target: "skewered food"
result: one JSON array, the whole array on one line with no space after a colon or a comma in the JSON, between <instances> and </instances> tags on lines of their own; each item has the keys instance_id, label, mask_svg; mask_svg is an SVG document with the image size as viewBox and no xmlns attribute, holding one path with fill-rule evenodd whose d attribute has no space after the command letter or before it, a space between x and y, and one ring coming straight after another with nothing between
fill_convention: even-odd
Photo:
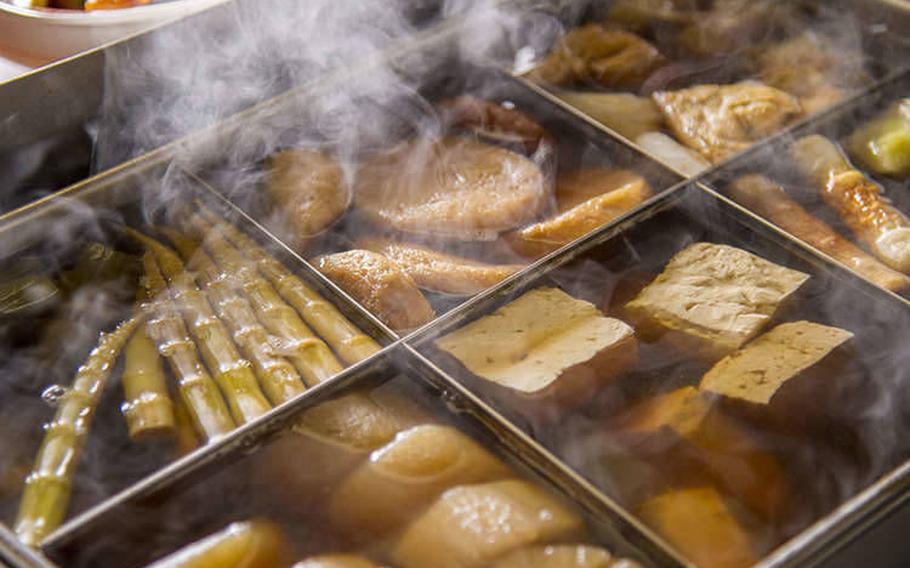
<instances>
[{"instance_id":1,"label":"skewered food","mask_svg":"<svg viewBox=\"0 0 910 568\"><path fill-rule=\"evenodd\" d=\"M222 530L185 547L171 555L153 563L147 568L282 568L289 564L290 545L281 529L273 523L265 520L252 520L243 522L232 523Z\"/></svg>"},{"instance_id":2,"label":"skewered food","mask_svg":"<svg viewBox=\"0 0 910 568\"><path fill-rule=\"evenodd\" d=\"M635 322L638 331L650 337L664 336L668 341L708 357L720 357L738 348L761 331L784 301L808 279L809 275L777 265L735 247L708 243L695 243L675 255L658 277L625 306L626 314Z\"/></svg>"},{"instance_id":3,"label":"skewered food","mask_svg":"<svg viewBox=\"0 0 910 568\"><path fill-rule=\"evenodd\" d=\"M125 403L120 408L126 420L130 437L135 440L144 438L175 434L175 421L173 403L168 392L166 380L157 348L141 325L127 343L124 352L124 364L121 380L123 386Z\"/></svg>"},{"instance_id":4,"label":"skewered food","mask_svg":"<svg viewBox=\"0 0 910 568\"><path fill-rule=\"evenodd\" d=\"M905 177L910 175L910 98L898 102L870 122L853 133L849 138L848 147L851 155L866 167L877 173L888 175Z\"/></svg>"},{"instance_id":5,"label":"skewered food","mask_svg":"<svg viewBox=\"0 0 910 568\"><path fill-rule=\"evenodd\" d=\"M361 303L387 325L397 331L414 329L433 319L435 314L432 308L420 292L414 280L409 276L396 264L383 255L364 250L353 250L345 252L322 256L314 260L318 269Z\"/></svg>"},{"instance_id":6,"label":"skewered food","mask_svg":"<svg viewBox=\"0 0 910 568\"><path fill-rule=\"evenodd\" d=\"M642 519L664 537L686 557L700 567L709 568L740 568L753 565L756 561L748 535L731 513L721 497L715 490L706 487L671 491L653 498L640 506L638 512Z\"/></svg>"},{"instance_id":7,"label":"skewered food","mask_svg":"<svg viewBox=\"0 0 910 568\"><path fill-rule=\"evenodd\" d=\"M374 354L380 350L378 343L364 333L354 325L334 306L305 284L246 235L204 207L200 207L199 213L211 224L217 227L227 239L227 244L247 257L269 281L286 301L293 306L304 319L320 336L324 338L344 362L353 364Z\"/></svg>"},{"instance_id":8,"label":"skewered food","mask_svg":"<svg viewBox=\"0 0 910 568\"><path fill-rule=\"evenodd\" d=\"M640 204L652 195L652 190L644 178L632 171L591 168L576 171L559 176L556 185L557 215L509 234L505 237L515 250L527 256L538 256L552 251L598 228Z\"/></svg>"},{"instance_id":9,"label":"skewered food","mask_svg":"<svg viewBox=\"0 0 910 568\"><path fill-rule=\"evenodd\" d=\"M499 233L516 227L535 218L545 205L550 189L539 167L526 157L502 148L467 139L445 138L441 140L418 139L401 144L368 160L358 173L355 194L356 204L369 219L379 225L408 233L425 234L467 240L492 240Z\"/></svg>"},{"instance_id":10,"label":"skewered food","mask_svg":"<svg viewBox=\"0 0 910 568\"><path fill-rule=\"evenodd\" d=\"M204 249L196 247L194 243L170 230L169 237L194 271L197 281L205 290L218 315L231 330L235 341L246 357L250 360L268 398L273 404L278 405L304 392L306 387L296 369L285 357L274 353L268 333L257 319L253 308L246 298L236 293L226 282L222 272Z\"/></svg>"},{"instance_id":11,"label":"skewered food","mask_svg":"<svg viewBox=\"0 0 910 568\"><path fill-rule=\"evenodd\" d=\"M376 564L365 558L360 556L348 555L326 555L324 556L313 557L297 563L291 568L380 568Z\"/></svg>"},{"instance_id":12,"label":"skewered food","mask_svg":"<svg viewBox=\"0 0 910 568\"><path fill-rule=\"evenodd\" d=\"M262 393L250 363L241 356L223 322L216 317L206 297L197 286L177 253L153 239L135 231L129 231L131 235L144 245L168 283L168 291L196 342L203 359L223 393L233 416L238 424L244 424L268 412L271 406Z\"/></svg>"},{"instance_id":13,"label":"skewered food","mask_svg":"<svg viewBox=\"0 0 910 568\"><path fill-rule=\"evenodd\" d=\"M466 258L442 253L420 245L400 242L376 237L361 239L357 244L363 249L383 255L394 263L422 289L448 294L461 295L473 295L493 286L521 269L522 265L492 265Z\"/></svg>"},{"instance_id":14,"label":"skewered food","mask_svg":"<svg viewBox=\"0 0 910 568\"><path fill-rule=\"evenodd\" d=\"M710 162L717 163L745 149L754 142L779 130L800 116L802 111L798 101L789 94L769 86L753 82L743 82L729 85L700 85L675 91L665 91L654 93L653 97L675 135L683 143L700 153Z\"/></svg>"},{"instance_id":15,"label":"skewered food","mask_svg":"<svg viewBox=\"0 0 910 568\"><path fill-rule=\"evenodd\" d=\"M373 536L392 532L400 528L419 511L452 486L489 481L509 477L510 471L504 464L468 437L451 427L430 424L421 425L399 433L393 441L372 453L369 459L349 476L337 490L330 503L330 517L335 525L346 528L351 535Z\"/></svg>"},{"instance_id":16,"label":"skewered food","mask_svg":"<svg viewBox=\"0 0 910 568\"><path fill-rule=\"evenodd\" d=\"M664 121L663 116L652 99L645 97L640 97L626 93L610 93L567 91L557 91L556 95L565 102L629 139L634 140L643 133L661 130Z\"/></svg>"},{"instance_id":17,"label":"skewered food","mask_svg":"<svg viewBox=\"0 0 910 568\"><path fill-rule=\"evenodd\" d=\"M517 480L507 480L483 484L462 486L448 490L426 511L407 528L392 552L392 561L402 568L422 568L428 566L443 568L468 568L485 566L504 554L525 546L577 537L583 530L582 522L576 515L544 492L528 482Z\"/></svg>"},{"instance_id":18,"label":"skewered food","mask_svg":"<svg viewBox=\"0 0 910 568\"><path fill-rule=\"evenodd\" d=\"M52 421L45 425L45 433L31 472L27 477L14 527L17 536L24 543L31 546L38 546L43 538L60 525L69 505L73 477L97 406L105 385L120 351L141 321L141 317L134 317L120 324L113 332L101 334L97 344L77 373L70 388L63 397Z\"/></svg>"},{"instance_id":19,"label":"skewered food","mask_svg":"<svg viewBox=\"0 0 910 568\"><path fill-rule=\"evenodd\" d=\"M616 562L608 551L598 547L582 545L549 545L547 546L535 546L517 550L507 555L492 565L492 568L619 568ZM625 560L627 568L633 568L633 564Z\"/></svg>"},{"instance_id":20,"label":"skewered food","mask_svg":"<svg viewBox=\"0 0 910 568\"><path fill-rule=\"evenodd\" d=\"M166 290L167 285L152 254L147 252L142 259L145 269L145 285L155 299L143 307L148 316L147 333L155 343L159 353L167 362L177 382L179 392L185 407L197 432L203 440L208 441L232 431L235 424L216 383L200 361L193 341L181 316ZM162 290L160 294L155 295L155 290Z\"/></svg>"},{"instance_id":21,"label":"skewered food","mask_svg":"<svg viewBox=\"0 0 910 568\"><path fill-rule=\"evenodd\" d=\"M836 211L843 221L870 250L877 257L893 269L903 272L910 272L910 220L893 206L881 193L880 187L851 166L839 149L833 142L819 135L809 135L795 142L792 148L792 155L802 173L812 180L825 202Z\"/></svg>"},{"instance_id":22,"label":"skewered food","mask_svg":"<svg viewBox=\"0 0 910 568\"><path fill-rule=\"evenodd\" d=\"M620 320L605 317L594 305L574 298L555 288L540 288L527 293L497 311L437 340L436 344L454 357L473 373L525 399L550 403L577 404L584 401L601 385L620 375L637 362L637 344L632 328Z\"/></svg>"},{"instance_id":23,"label":"skewered food","mask_svg":"<svg viewBox=\"0 0 910 568\"><path fill-rule=\"evenodd\" d=\"M838 347L853 337L853 333L845 330L804 321L781 324L715 364L702 379L699 389L757 404L768 405L782 388L806 369L818 363Z\"/></svg>"},{"instance_id":24,"label":"skewered food","mask_svg":"<svg viewBox=\"0 0 910 568\"><path fill-rule=\"evenodd\" d=\"M730 192L733 198L754 211L770 220L792 234L838 260L873 282L887 289L898 292L910 290L910 278L890 268L862 250L837 233L828 225L809 213L787 195L786 190L761 175L748 175L735 180L730 186Z\"/></svg>"},{"instance_id":25,"label":"skewered food","mask_svg":"<svg viewBox=\"0 0 910 568\"><path fill-rule=\"evenodd\" d=\"M281 152L271 157L268 184L268 192L274 203L279 207L292 228L295 243L301 245L308 239L324 231L344 214L351 202L351 192L345 183L342 169L336 161L324 153L314 149L298 148Z\"/></svg>"},{"instance_id":26,"label":"skewered food","mask_svg":"<svg viewBox=\"0 0 910 568\"><path fill-rule=\"evenodd\" d=\"M221 271L231 276L224 279L224 283L243 295L249 301L259 319L269 331L277 337L280 343L278 350L293 364L299 374L309 386L325 381L340 372L343 368L324 341L312 332L294 308L284 301L278 292L267 279L263 278L257 266L244 259L236 249L232 247L219 229L213 227L200 216L195 216L190 224L202 238L203 247Z\"/></svg>"},{"instance_id":27,"label":"skewered food","mask_svg":"<svg viewBox=\"0 0 910 568\"><path fill-rule=\"evenodd\" d=\"M788 502L788 484L783 469L775 457L762 449L749 433L721 412L717 404L693 387L688 386L647 399L632 408L615 421L617 431L633 451L654 462L675 482L683 484L706 482L717 485L744 504L763 519L779 519Z\"/></svg>"},{"instance_id":28,"label":"skewered food","mask_svg":"<svg viewBox=\"0 0 910 568\"><path fill-rule=\"evenodd\" d=\"M803 108L807 114L818 112L840 101L849 89L857 87L866 80L860 55L835 46L828 40L810 30L800 35L764 49L758 57L759 77L765 84L780 89L798 97Z\"/></svg>"},{"instance_id":29,"label":"skewered food","mask_svg":"<svg viewBox=\"0 0 910 568\"><path fill-rule=\"evenodd\" d=\"M646 132L633 139L635 143L674 169L686 176L696 176L712 165L699 154L683 146L662 132Z\"/></svg>"},{"instance_id":30,"label":"skewered food","mask_svg":"<svg viewBox=\"0 0 910 568\"><path fill-rule=\"evenodd\" d=\"M523 113L512 107L467 95L463 95L440 102L437 107L442 113L444 123L452 127L468 129L484 139L507 144L520 144L529 155L535 153L548 136L543 127Z\"/></svg>"},{"instance_id":31,"label":"skewered food","mask_svg":"<svg viewBox=\"0 0 910 568\"><path fill-rule=\"evenodd\" d=\"M600 24L590 24L572 30L560 41L558 45L534 70L532 76L548 83L565 86L577 84L594 84L607 87L635 87L642 83L652 71L664 62L664 58L655 47L633 33L609 28Z\"/></svg>"}]
</instances>

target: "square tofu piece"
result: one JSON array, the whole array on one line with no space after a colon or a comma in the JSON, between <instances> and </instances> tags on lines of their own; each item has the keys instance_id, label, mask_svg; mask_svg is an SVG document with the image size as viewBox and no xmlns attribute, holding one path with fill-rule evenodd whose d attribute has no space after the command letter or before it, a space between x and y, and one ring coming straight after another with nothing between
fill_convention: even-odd
<instances>
[{"instance_id":1,"label":"square tofu piece","mask_svg":"<svg viewBox=\"0 0 910 568\"><path fill-rule=\"evenodd\" d=\"M720 495L712 488L704 487L672 491L660 495L646 502L638 509L638 513L644 521L688 559L701 568L744 568L753 565L756 561L748 535L731 513Z\"/></svg>"},{"instance_id":2,"label":"square tofu piece","mask_svg":"<svg viewBox=\"0 0 910 568\"><path fill-rule=\"evenodd\" d=\"M789 495L786 474L775 456L762 449L757 442L738 422L723 414L713 398L691 386L687 386L649 398L634 406L617 421L618 433L626 439L635 453L652 462L670 479L689 485L705 481L717 485L763 519L776 519L786 508Z\"/></svg>"},{"instance_id":3,"label":"square tofu piece","mask_svg":"<svg viewBox=\"0 0 910 568\"><path fill-rule=\"evenodd\" d=\"M458 486L445 492L425 513L418 517L404 532L392 553L393 564L404 568L479 568L488 566L492 561L519 548L580 537L584 531L581 519L544 491L525 481L514 479L483 484Z\"/></svg>"},{"instance_id":4,"label":"square tofu piece","mask_svg":"<svg viewBox=\"0 0 910 568\"><path fill-rule=\"evenodd\" d=\"M802 372L818 363L834 350L854 336L850 331L805 321L779 324L738 351L727 356L720 361L702 378L699 389L723 395L730 398L767 406L783 386Z\"/></svg>"},{"instance_id":5,"label":"square tofu piece","mask_svg":"<svg viewBox=\"0 0 910 568\"><path fill-rule=\"evenodd\" d=\"M625 306L626 312L647 335L668 334L668 340L712 358L722 356L738 348L761 331L784 301L808 279L810 275L775 264L735 247L709 243L694 243L675 255L658 277Z\"/></svg>"},{"instance_id":6,"label":"square tofu piece","mask_svg":"<svg viewBox=\"0 0 910 568\"><path fill-rule=\"evenodd\" d=\"M606 317L591 303L576 299L557 288L540 288L531 291L493 313L437 340L438 347L452 355L474 374L514 393L537 399L553 399L564 402L585 400L600 385L619 375L637 362L637 344L632 327L619 320Z\"/></svg>"}]
</instances>

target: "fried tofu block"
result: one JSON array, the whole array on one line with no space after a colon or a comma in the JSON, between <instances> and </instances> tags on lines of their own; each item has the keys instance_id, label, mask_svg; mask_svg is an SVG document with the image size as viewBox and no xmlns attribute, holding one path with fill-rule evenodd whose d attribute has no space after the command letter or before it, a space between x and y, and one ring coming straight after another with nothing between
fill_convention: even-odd
<instances>
[{"instance_id":1,"label":"fried tofu block","mask_svg":"<svg viewBox=\"0 0 910 568\"><path fill-rule=\"evenodd\" d=\"M418 426L399 433L390 443L372 453L369 460L364 463L343 482L331 499L329 510L330 518L335 526L348 530L352 535L361 536L381 535L397 530L444 491L452 486L483 482L509 477L511 472L507 466L471 439L452 427L428 424Z\"/></svg>"},{"instance_id":2,"label":"fried tofu block","mask_svg":"<svg viewBox=\"0 0 910 568\"><path fill-rule=\"evenodd\" d=\"M687 558L701 568L737 568L751 566L757 560L752 550L748 535L735 519L718 493L712 488L692 488L665 493L645 502L638 510L639 516Z\"/></svg>"},{"instance_id":3,"label":"fried tofu block","mask_svg":"<svg viewBox=\"0 0 910 568\"><path fill-rule=\"evenodd\" d=\"M338 555L325 555L306 559L295 564L292 568L379 568L379 566L371 561L361 556L340 554Z\"/></svg>"},{"instance_id":4,"label":"fried tofu block","mask_svg":"<svg viewBox=\"0 0 910 568\"><path fill-rule=\"evenodd\" d=\"M652 338L665 334L670 342L710 358L720 357L738 348L761 331L785 300L790 296L809 278L807 274L778 265L735 247L704 242L693 244L676 254L658 277L625 306L625 313L635 324L639 332Z\"/></svg>"},{"instance_id":5,"label":"fried tofu block","mask_svg":"<svg viewBox=\"0 0 910 568\"><path fill-rule=\"evenodd\" d=\"M643 177L631 171L600 168L591 168L564 174L558 178L556 186L557 214L550 218L528 226L507 235L507 240L514 250L525 256L534 257L548 253L598 228L644 202L653 194L649 185Z\"/></svg>"},{"instance_id":6,"label":"fried tofu block","mask_svg":"<svg viewBox=\"0 0 910 568\"><path fill-rule=\"evenodd\" d=\"M257 479L280 501L302 508L331 491L332 486L348 474L373 451L391 442L398 432L411 426L410 417L404 416L376 403L368 395L352 394L323 403L305 413L299 423L281 437L266 446L255 462Z\"/></svg>"},{"instance_id":7,"label":"fried tofu block","mask_svg":"<svg viewBox=\"0 0 910 568\"><path fill-rule=\"evenodd\" d=\"M736 422L722 413L718 405L693 387L689 386L647 399L635 406L618 420L616 426L621 437L642 457L651 461L671 480L687 484L707 482L717 485L764 520L779 519L785 510L788 500L788 485L785 472L776 458L761 447L747 431Z\"/></svg>"},{"instance_id":8,"label":"fried tofu block","mask_svg":"<svg viewBox=\"0 0 910 568\"><path fill-rule=\"evenodd\" d=\"M434 311L413 280L398 265L382 254L364 250L351 250L343 252L322 256L314 260L319 270L387 325L397 331L407 331L421 326L436 317Z\"/></svg>"},{"instance_id":9,"label":"fried tofu block","mask_svg":"<svg viewBox=\"0 0 910 568\"><path fill-rule=\"evenodd\" d=\"M505 556L495 563L491 568L611 568L615 565L612 555L607 551L599 547L583 545L540 545L517 550Z\"/></svg>"},{"instance_id":10,"label":"fried tofu block","mask_svg":"<svg viewBox=\"0 0 910 568\"><path fill-rule=\"evenodd\" d=\"M476 485L460 486L447 491L426 511L407 528L394 548L392 558L394 564L403 568L466 568L483 567L501 556L521 547L579 537L584 531L581 519L555 499L529 482L515 479Z\"/></svg>"},{"instance_id":11,"label":"fried tofu block","mask_svg":"<svg viewBox=\"0 0 910 568\"><path fill-rule=\"evenodd\" d=\"M474 374L524 399L565 404L576 404L585 400L602 385L621 374L637 362L637 344L632 328L620 320L606 317L593 304L573 298L558 288L539 288L529 292L493 313L437 340L437 346L452 355Z\"/></svg>"}]
</instances>

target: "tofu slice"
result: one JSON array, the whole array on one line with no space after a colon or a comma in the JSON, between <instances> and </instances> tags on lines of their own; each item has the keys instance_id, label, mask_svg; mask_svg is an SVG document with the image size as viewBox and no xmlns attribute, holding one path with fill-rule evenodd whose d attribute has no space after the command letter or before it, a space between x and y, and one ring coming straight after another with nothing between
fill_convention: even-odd
<instances>
[{"instance_id":1,"label":"tofu slice","mask_svg":"<svg viewBox=\"0 0 910 568\"><path fill-rule=\"evenodd\" d=\"M653 463L666 477L674 482L688 485L709 483L717 486L747 507L760 518L767 520L780 519L788 504L789 488L785 471L775 456L764 450L750 434L733 419L723 414L717 403L691 385L644 400L615 422L620 436L629 444L634 452Z\"/></svg>"},{"instance_id":2,"label":"tofu slice","mask_svg":"<svg viewBox=\"0 0 910 568\"><path fill-rule=\"evenodd\" d=\"M306 559L295 564L292 568L378 568L380 566L361 556L341 554L337 555L325 555Z\"/></svg>"},{"instance_id":3,"label":"tofu slice","mask_svg":"<svg viewBox=\"0 0 910 568\"><path fill-rule=\"evenodd\" d=\"M425 424L401 432L389 443L371 454L369 460L357 468L342 484L331 499L329 512L332 523L358 537L382 535L397 530L446 490L454 486L495 480L509 477L511 472L509 468L485 449L468 437L452 427L430 424Z\"/></svg>"},{"instance_id":4,"label":"tofu slice","mask_svg":"<svg viewBox=\"0 0 910 568\"><path fill-rule=\"evenodd\" d=\"M576 299L556 288L540 288L531 291L493 313L437 340L437 346L452 355L474 374L509 391L526 397L572 403L585 399L601 385L622 373L637 362L637 342L632 328L620 320L606 317L591 303Z\"/></svg>"},{"instance_id":5,"label":"tofu slice","mask_svg":"<svg viewBox=\"0 0 910 568\"><path fill-rule=\"evenodd\" d=\"M638 510L639 516L682 554L700 568L739 568L753 565L757 560L752 550L749 537L730 512L720 495L713 488L691 488L664 493L644 503Z\"/></svg>"},{"instance_id":6,"label":"tofu slice","mask_svg":"<svg viewBox=\"0 0 910 568\"><path fill-rule=\"evenodd\" d=\"M778 265L732 246L702 242L693 244L676 254L658 277L625 306L626 314L646 336L668 335L667 339L684 349L691 349L707 357L720 357L740 347L759 333L786 299L790 296L809 278L807 274Z\"/></svg>"},{"instance_id":7,"label":"tofu slice","mask_svg":"<svg viewBox=\"0 0 910 568\"><path fill-rule=\"evenodd\" d=\"M756 404L769 405L776 393L788 382L810 367L818 363L835 349L853 337L852 333L846 330L805 321L781 324L754 340L744 348L722 359L702 378L699 389Z\"/></svg>"},{"instance_id":8,"label":"tofu slice","mask_svg":"<svg viewBox=\"0 0 910 568\"><path fill-rule=\"evenodd\" d=\"M584 545L540 545L517 550L505 556L495 563L491 568L611 568L615 565L612 555L603 548Z\"/></svg>"},{"instance_id":9,"label":"tofu slice","mask_svg":"<svg viewBox=\"0 0 910 568\"><path fill-rule=\"evenodd\" d=\"M477 568L486 566L496 559L514 550L531 545L581 537L584 526L580 518L551 496L527 481L513 479L483 484L462 486L448 490L425 512L406 529L392 552L392 562L401 568Z\"/></svg>"}]
</instances>

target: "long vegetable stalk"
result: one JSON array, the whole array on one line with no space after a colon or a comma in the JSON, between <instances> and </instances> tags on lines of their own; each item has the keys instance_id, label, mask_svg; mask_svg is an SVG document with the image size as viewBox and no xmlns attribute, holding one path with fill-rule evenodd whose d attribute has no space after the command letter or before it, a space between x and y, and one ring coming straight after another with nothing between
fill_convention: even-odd
<instances>
[{"instance_id":1,"label":"long vegetable stalk","mask_svg":"<svg viewBox=\"0 0 910 568\"><path fill-rule=\"evenodd\" d=\"M147 322L147 333L156 344L159 354L164 357L177 381L180 396L196 430L204 440L211 440L232 431L235 425L217 385L199 360L195 345L190 338L185 325L169 296L165 292L143 307L154 315ZM145 285L149 288L167 288L153 254L147 253L142 257L145 270Z\"/></svg>"},{"instance_id":2,"label":"long vegetable stalk","mask_svg":"<svg viewBox=\"0 0 910 568\"><path fill-rule=\"evenodd\" d=\"M310 288L246 235L204 207L200 207L200 212L207 222L218 227L235 250L241 251L273 285L282 297L297 310L306 322L322 337L326 340L343 361L352 364L369 357L380 350L379 344L365 334L352 323L331 304Z\"/></svg>"},{"instance_id":3,"label":"long vegetable stalk","mask_svg":"<svg viewBox=\"0 0 910 568\"><path fill-rule=\"evenodd\" d=\"M201 247L197 248L191 240L170 230L164 231L193 271L200 286L203 287L218 315L229 327L237 344L243 353L252 363L261 383L262 388L272 403L278 405L304 392L306 388L297 371L284 357L274 354L270 344L268 333L257 319L254 311L247 299L237 294L225 281L222 274L212 259Z\"/></svg>"},{"instance_id":4,"label":"long vegetable stalk","mask_svg":"<svg viewBox=\"0 0 910 568\"><path fill-rule=\"evenodd\" d=\"M124 352L124 365L121 381L124 391L125 402L120 408L126 420L130 437L135 440L151 437L170 436L175 433L175 422L173 405L167 387L167 383L156 346L149 337L146 330L140 327L134 333L126 345Z\"/></svg>"},{"instance_id":5,"label":"long vegetable stalk","mask_svg":"<svg viewBox=\"0 0 910 568\"><path fill-rule=\"evenodd\" d=\"M50 532L60 525L66 513L70 499L73 478L92 418L119 353L141 321L138 315L120 324L113 332L101 334L97 345L79 369L71 386L62 398L52 421L45 425L45 435L36 458L32 471L27 477L15 525L15 531L20 539L28 545L35 546Z\"/></svg>"},{"instance_id":6,"label":"long vegetable stalk","mask_svg":"<svg viewBox=\"0 0 910 568\"><path fill-rule=\"evenodd\" d=\"M271 406L261 391L256 377L249 362L241 356L224 324L214 313L207 299L196 285L192 276L185 269L179 255L164 245L146 235L131 230L127 231L145 245L148 252L152 254L159 269L170 285L171 295L199 349L207 366L224 394L234 419L240 424L246 423L268 412Z\"/></svg>"},{"instance_id":7,"label":"long vegetable stalk","mask_svg":"<svg viewBox=\"0 0 910 568\"><path fill-rule=\"evenodd\" d=\"M326 380L340 372L343 368L325 342L313 333L293 307L286 303L269 281L262 277L256 267L242 257L225 238L218 229L214 228L198 215L191 222L192 228L203 237L203 246L220 268L231 277L227 282L233 283L245 293L260 319L268 330L282 341L281 352L286 355L307 383L312 386Z\"/></svg>"}]
</instances>

